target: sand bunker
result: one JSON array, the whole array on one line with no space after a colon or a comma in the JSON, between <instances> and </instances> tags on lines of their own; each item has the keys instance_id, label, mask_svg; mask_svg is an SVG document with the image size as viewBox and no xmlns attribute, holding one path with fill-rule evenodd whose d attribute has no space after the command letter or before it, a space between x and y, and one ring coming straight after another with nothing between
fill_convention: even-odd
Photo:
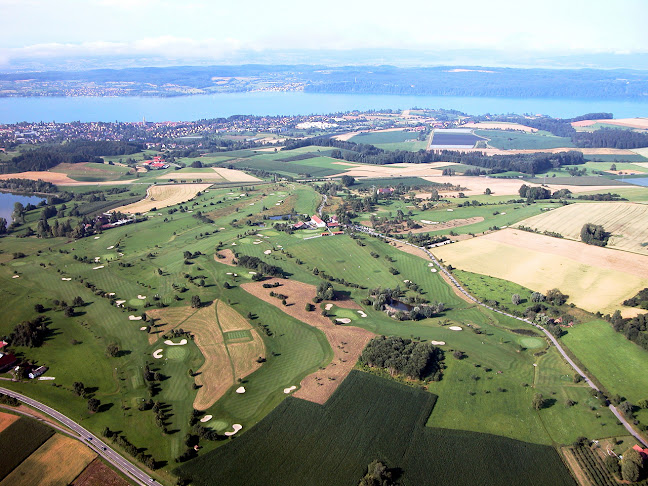
<instances>
[{"instance_id":1,"label":"sand bunker","mask_svg":"<svg viewBox=\"0 0 648 486\"><path fill-rule=\"evenodd\" d=\"M366 318L367 316L368 315L364 312L360 310L357 311L357 312L361 317Z\"/></svg>"},{"instance_id":2,"label":"sand bunker","mask_svg":"<svg viewBox=\"0 0 648 486\"><path fill-rule=\"evenodd\" d=\"M133 321L137 321L142 319L142 317L140 316L129 315L129 320Z\"/></svg>"},{"instance_id":3,"label":"sand bunker","mask_svg":"<svg viewBox=\"0 0 648 486\"><path fill-rule=\"evenodd\" d=\"M115 292L111 292L106 295L113 297L112 296L116 295L115 294Z\"/></svg>"},{"instance_id":4,"label":"sand bunker","mask_svg":"<svg viewBox=\"0 0 648 486\"><path fill-rule=\"evenodd\" d=\"M251 271L247 273L251 274L249 275L256 275L257 273L258 272Z\"/></svg>"},{"instance_id":5,"label":"sand bunker","mask_svg":"<svg viewBox=\"0 0 648 486\"><path fill-rule=\"evenodd\" d=\"M264 254L268 255L272 253L272 251L270 250L266 250L265 249Z\"/></svg>"},{"instance_id":6,"label":"sand bunker","mask_svg":"<svg viewBox=\"0 0 648 486\"><path fill-rule=\"evenodd\" d=\"M225 435L228 436L232 436L242 429L242 426L239 424L233 424L232 429L233 427L233 432L225 432Z\"/></svg>"},{"instance_id":7,"label":"sand bunker","mask_svg":"<svg viewBox=\"0 0 648 486\"><path fill-rule=\"evenodd\" d=\"M154 358L159 359L163 357L163 349L158 349L153 352L152 355Z\"/></svg>"},{"instance_id":8,"label":"sand bunker","mask_svg":"<svg viewBox=\"0 0 648 486\"><path fill-rule=\"evenodd\" d=\"M294 386L292 386L288 388L284 388L284 391L283 389L284 394L288 394L295 390L297 387L293 385Z\"/></svg>"},{"instance_id":9,"label":"sand bunker","mask_svg":"<svg viewBox=\"0 0 648 486\"><path fill-rule=\"evenodd\" d=\"M241 394L245 393L246 391L245 387L242 386L236 389L236 393Z\"/></svg>"},{"instance_id":10,"label":"sand bunker","mask_svg":"<svg viewBox=\"0 0 648 486\"><path fill-rule=\"evenodd\" d=\"M327 305L326 303L325 310L329 311L327 310L330 310L333 306L333 304L332 303L328 303Z\"/></svg>"},{"instance_id":11,"label":"sand bunker","mask_svg":"<svg viewBox=\"0 0 648 486\"><path fill-rule=\"evenodd\" d=\"M18 278L21 276L17 275L13 275L12 278Z\"/></svg>"},{"instance_id":12,"label":"sand bunker","mask_svg":"<svg viewBox=\"0 0 648 486\"><path fill-rule=\"evenodd\" d=\"M141 300L147 299L146 298L146 296L140 295L138 294L137 298Z\"/></svg>"},{"instance_id":13,"label":"sand bunker","mask_svg":"<svg viewBox=\"0 0 648 486\"><path fill-rule=\"evenodd\" d=\"M200 419L200 422L204 423L207 422L213 418L213 416L211 415L206 415Z\"/></svg>"},{"instance_id":14,"label":"sand bunker","mask_svg":"<svg viewBox=\"0 0 648 486\"><path fill-rule=\"evenodd\" d=\"M61 278L62 281L70 281L73 279L69 278Z\"/></svg>"},{"instance_id":15,"label":"sand bunker","mask_svg":"<svg viewBox=\"0 0 648 486\"><path fill-rule=\"evenodd\" d=\"M453 331L462 331L462 328L458 326L450 326L449 329Z\"/></svg>"},{"instance_id":16,"label":"sand bunker","mask_svg":"<svg viewBox=\"0 0 648 486\"><path fill-rule=\"evenodd\" d=\"M93 270L101 269L104 268L104 265L99 265L101 266L93 267Z\"/></svg>"},{"instance_id":17,"label":"sand bunker","mask_svg":"<svg viewBox=\"0 0 648 486\"><path fill-rule=\"evenodd\" d=\"M115 303L118 307L119 306L123 305L126 301L127 300L116 300Z\"/></svg>"},{"instance_id":18,"label":"sand bunker","mask_svg":"<svg viewBox=\"0 0 648 486\"><path fill-rule=\"evenodd\" d=\"M95 236L94 238L95 240L101 238L99 236Z\"/></svg>"},{"instance_id":19,"label":"sand bunker","mask_svg":"<svg viewBox=\"0 0 648 486\"><path fill-rule=\"evenodd\" d=\"M55 380L55 377L43 376L39 377L38 376L38 380L46 380L44 381L51 380Z\"/></svg>"},{"instance_id":20,"label":"sand bunker","mask_svg":"<svg viewBox=\"0 0 648 486\"><path fill-rule=\"evenodd\" d=\"M432 268L431 271L432 273L436 273L437 271L437 269Z\"/></svg>"},{"instance_id":21,"label":"sand bunker","mask_svg":"<svg viewBox=\"0 0 648 486\"><path fill-rule=\"evenodd\" d=\"M440 345L444 345L447 343L443 341L433 341L435 340L431 341L431 344L439 346Z\"/></svg>"},{"instance_id":22,"label":"sand bunker","mask_svg":"<svg viewBox=\"0 0 648 486\"><path fill-rule=\"evenodd\" d=\"M144 331L147 330L147 326L142 326L141 328L140 326L140 331Z\"/></svg>"},{"instance_id":23,"label":"sand bunker","mask_svg":"<svg viewBox=\"0 0 648 486\"><path fill-rule=\"evenodd\" d=\"M351 321L351 319L349 318L336 318L336 322L344 324L349 324Z\"/></svg>"},{"instance_id":24,"label":"sand bunker","mask_svg":"<svg viewBox=\"0 0 648 486\"><path fill-rule=\"evenodd\" d=\"M114 245L110 245L112 246L107 247L107 250L110 250L114 248Z\"/></svg>"},{"instance_id":25,"label":"sand bunker","mask_svg":"<svg viewBox=\"0 0 648 486\"><path fill-rule=\"evenodd\" d=\"M179 346L186 345L188 341L186 340L188 339L183 339L178 343L174 343L174 342L170 340L166 340L165 339L164 344L171 346Z\"/></svg>"}]
</instances>

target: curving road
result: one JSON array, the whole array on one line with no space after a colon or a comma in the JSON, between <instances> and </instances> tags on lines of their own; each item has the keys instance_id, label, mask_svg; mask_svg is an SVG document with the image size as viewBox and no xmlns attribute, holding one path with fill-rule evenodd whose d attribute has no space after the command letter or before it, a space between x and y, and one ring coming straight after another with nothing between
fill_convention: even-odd
<instances>
[{"instance_id":1,"label":"curving road","mask_svg":"<svg viewBox=\"0 0 648 486\"><path fill-rule=\"evenodd\" d=\"M162 486L162 484L156 481L146 473L111 448L97 437L66 416L48 406L19 393L0 387L0 393L13 397L29 406L38 410L48 415L78 434L79 438L89 447L123 473L136 482L141 485L147 485Z\"/></svg>"},{"instance_id":2,"label":"curving road","mask_svg":"<svg viewBox=\"0 0 648 486\"><path fill-rule=\"evenodd\" d=\"M405 244L423 251L427 254L440 271L446 275L456 288L476 304L503 315L524 322L533 326L542 331L553 344L568 364L580 375L584 378L586 383L594 390L599 391L599 389L585 373L574 362L564 350L555 337L543 327L527 319L516 316L494 308L483 303L467 292L454 277L451 273L447 271L427 248L418 246L410 243L406 241L386 236L367 227L359 225L350 225L351 228L373 236L377 236L388 240L397 242L401 244ZM609 408L629 433L645 446L648 447L648 442L640 435L617 409L613 404L609 403Z\"/></svg>"}]
</instances>

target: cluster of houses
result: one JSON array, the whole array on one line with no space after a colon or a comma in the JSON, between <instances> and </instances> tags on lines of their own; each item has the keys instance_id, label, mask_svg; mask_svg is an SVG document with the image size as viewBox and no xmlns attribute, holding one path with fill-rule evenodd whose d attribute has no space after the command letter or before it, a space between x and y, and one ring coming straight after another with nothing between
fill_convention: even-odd
<instances>
[{"instance_id":1,"label":"cluster of houses","mask_svg":"<svg viewBox=\"0 0 648 486\"><path fill-rule=\"evenodd\" d=\"M163 160L160 156L154 156L152 160L143 161L141 165L150 170L156 170L167 169L171 166Z\"/></svg>"},{"instance_id":2,"label":"cluster of houses","mask_svg":"<svg viewBox=\"0 0 648 486\"><path fill-rule=\"evenodd\" d=\"M11 353L2 351L8 343L0 340L0 374L9 371L13 368L15 372L19 370L20 366L15 366L18 361L17 357ZM27 375L30 379L34 379L40 376L46 372L48 368L44 366L35 367L29 365L25 365L30 369Z\"/></svg>"},{"instance_id":3,"label":"cluster of houses","mask_svg":"<svg viewBox=\"0 0 648 486\"><path fill-rule=\"evenodd\" d=\"M95 228L98 223L102 230L108 229L131 223L135 221L135 217L119 219L112 221L111 220L112 213L107 212L95 218ZM87 227L92 227L92 225L88 224Z\"/></svg>"},{"instance_id":4,"label":"cluster of houses","mask_svg":"<svg viewBox=\"0 0 648 486\"><path fill-rule=\"evenodd\" d=\"M335 216L331 216L328 222L324 222L319 216L313 215L310 220L306 222L302 221L297 222L293 225L293 229L297 230L300 229L315 229L336 228L340 226Z\"/></svg>"}]
</instances>

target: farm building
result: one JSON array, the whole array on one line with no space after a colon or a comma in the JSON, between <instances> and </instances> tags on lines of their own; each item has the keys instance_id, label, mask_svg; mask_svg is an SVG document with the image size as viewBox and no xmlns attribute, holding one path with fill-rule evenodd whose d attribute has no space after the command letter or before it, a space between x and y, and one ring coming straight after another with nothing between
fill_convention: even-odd
<instances>
[{"instance_id":1,"label":"farm building","mask_svg":"<svg viewBox=\"0 0 648 486\"><path fill-rule=\"evenodd\" d=\"M166 169L170 167L160 156L155 156L152 160L148 160L142 163L142 165L143 165L150 169Z\"/></svg>"},{"instance_id":2,"label":"farm building","mask_svg":"<svg viewBox=\"0 0 648 486\"><path fill-rule=\"evenodd\" d=\"M327 224L327 227L331 228L340 226L339 225L339 222L338 222L336 217L335 216L331 216Z\"/></svg>"},{"instance_id":3,"label":"farm building","mask_svg":"<svg viewBox=\"0 0 648 486\"><path fill-rule=\"evenodd\" d=\"M643 449L642 447L638 445L634 445L633 448L635 450L639 453L644 460L648 460L648 448Z\"/></svg>"},{"instance_id":4,"label":"farm building","mask_svg":"<svg viewBox=\"0 0 648 486\"><path fill-rule=\"evenodd\" d=\"M314 214L311 218L310 223L316 227L319 228L324 228L326 227L326 223L318 216Z\"/></svg>"},{"instance_id":5,"label":"farm building","mask_svg":"<svg viewBox=\"0 0 648 486\"><path fill-rule=\"evenodd\" d=\"M389 195L391 195L394 191L394 189L390 187L386 188L379 188L377 191L378 194Z\"/></svg>"},{"instance_id":6,"label":"farm building","mask_svg":"<svg viewBox=\"0 0 648 486\"><path fill-rule=\"evenodd\" d=\"M46 372L48 368L44 366L41 366L37 368L28 373L28 377L31 379L34 379L40 376Z\"/></svg>"},{"instance_id":7,"label":"farm building","mask_svg":"<svg viewBox=\"0 0 648 486\"><path fill-rule=\"evenodd\" d=\"M0 353L0 372L3 372L8 370L12 365L16 363L17 359L13 354L9 353Z\"/></svg>"},{"instance_id":8,"label":"farm building","mask_svg":"<svg viewBox=\"0 0 648 486\"><path fill-rule=\"evenodd\" d=\"M293 229L305 229L307 226L305 222L299 221L293 225Z\"/></svg>"}]
</instances>

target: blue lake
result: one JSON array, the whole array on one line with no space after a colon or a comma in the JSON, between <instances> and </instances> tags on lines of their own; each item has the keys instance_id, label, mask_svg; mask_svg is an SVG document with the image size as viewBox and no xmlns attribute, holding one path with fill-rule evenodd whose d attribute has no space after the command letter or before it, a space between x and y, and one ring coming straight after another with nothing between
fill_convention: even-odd
<instances>
[{"instance_id":1,"label":"blue lake","mask_svg":"<svg viewBox=\"0 0 648 486\"><path fill-rule=\"evenodd\" d=\"M617 180L632 184L641 186L648 187L648 177L644 177L640 178L636 178L618 179Z\"/></svg>"},{"instance_id":2,"label":"blue lake","mask_svg":"<svg viewBox=\"0 0 648 486\"><path fill-rule=\"evenodd\" d=\"M6 219L9 224L12 221L11 216L16 202L20 202L25 206L30 203L36 205L45 198L34 196L29 196L0 192L0 216Z\"/></svg>"},{"instance_id":3,"label":"blue lake","mask_svg":"<svg viewBox=\"0 0 648 486\"><path fill-rule=\"evenodd\" d=\"M591 112L612 112L616 118L648 116L648 102L578 99L495 98L342 94L329 94L294 92L250 92L165 98L153 97L62 97L0 98L0 123L51 121L62 122L81 121L130 122L141 121L144 117L148 121L186 121L235 115L294 115L323 114L355 110L406 109L414 107L455 109L474 115L489 113L545 114L556 117L571 117Z\"/></svg>"}]
</instances>

